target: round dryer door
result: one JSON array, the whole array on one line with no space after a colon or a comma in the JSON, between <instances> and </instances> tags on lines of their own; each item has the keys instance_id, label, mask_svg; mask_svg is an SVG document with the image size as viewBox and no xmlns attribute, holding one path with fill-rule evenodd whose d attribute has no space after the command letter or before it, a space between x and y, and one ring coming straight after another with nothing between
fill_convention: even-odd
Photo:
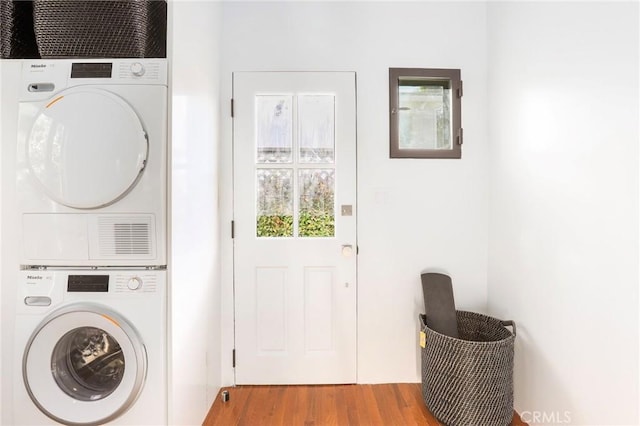
<instances>
[{"instance_id":1,"label":"round dryer door","mask_svg":"<svg viewBox=\"0 0 640 426\"><path fill-rule=\"evenodd\" d=\"M60 423L84 425L103 424L120 416L135 402L142 389L146 375L147 360L145 347L135 329L120 315L101 306L90 304L74 304L56 311L46 318L31 336L23 357L23 378L28 393L35 404L45 415Z\"/></svg>"},{"instance_id":2,"label":"round dryer door","mask_svg":"<svg viewBox=\"0 0 640 426\"><path fill-rule=\"evenodd\" d=\"M44 105L37 115L27 140L26 153L31 172L48 197L65 206L81 209L92 209L107 206L124 197L135 184L144 169L148 153L147 135L137 114L128 103L118 96L105 90L79 87L61 91Z\"/></svg>"}]
</instances>

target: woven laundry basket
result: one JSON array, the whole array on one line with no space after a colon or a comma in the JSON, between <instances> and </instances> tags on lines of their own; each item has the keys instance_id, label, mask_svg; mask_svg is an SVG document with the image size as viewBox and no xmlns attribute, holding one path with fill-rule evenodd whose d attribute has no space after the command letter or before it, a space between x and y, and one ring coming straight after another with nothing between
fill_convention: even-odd
<instances>
[{"instance_id":1,"label":"woven laundry basket","mask_svg":"<svg viewBox=\"0 0 640 426\"><path fill-rule=\"evenodd\" d=\"M115 0L111 1L89 0L34 0L33 7L35 37L40 54L44 58L118 58L122 57L137 58L151 57L162 58L166 56L167 5L165 1L143 0Z\"/></svg>"},{"instance_id":2,"label":"woven laundry basket","mask_svg":"<svg viewBox=\"0 0 640 426\"><path fill-rule=\"evenodd\" d=\"M514 321L503 321L477 313L456 310L459 338L453 338L434 331L426 326L426 316L420 315L421 327L426 336L426 343L422 351L422 387L424 400L431 413L440 421L450 426L505 426L511 423L513 415L513 374L514 344L516 329ZM513 332L504 327L512 326Z\"/></svg>"},{"instance_id":3,"label":"woven laundry basket","mask_svg":"<svg viewBox=\"0 0 640 426\"><path fill-rule=\"evenodd\" d=\"M31 1L16 1L0 0L0 58L7 59L39 58L33 27L33 5Z\"/></svg>"}]
</instances>

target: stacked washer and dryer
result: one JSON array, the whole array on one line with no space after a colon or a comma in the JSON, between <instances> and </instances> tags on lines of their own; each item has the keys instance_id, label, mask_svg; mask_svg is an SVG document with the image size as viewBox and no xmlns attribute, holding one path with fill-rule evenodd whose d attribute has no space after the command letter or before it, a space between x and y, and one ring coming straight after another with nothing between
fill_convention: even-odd
<instances>
[{"instance_id":1,"label":"stacked washer and dryer","mask_svg":"<svg viewBox=\"0 0 640 426\"><path fill-rule=\"evenodd\" d=\"M167 160L167 59L24 60L20 93L17 157L17 193L21 226L21 265L16 312L14 400L16 424L61 423L79 425L107 424L167 424L166 298Z\"/></svg>"}]
</instances>

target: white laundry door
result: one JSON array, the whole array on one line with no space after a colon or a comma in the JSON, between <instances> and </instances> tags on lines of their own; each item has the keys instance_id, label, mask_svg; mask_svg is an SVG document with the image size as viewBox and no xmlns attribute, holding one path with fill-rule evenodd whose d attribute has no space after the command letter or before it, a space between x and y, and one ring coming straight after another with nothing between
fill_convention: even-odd
<instances>
[{"instance_id":1,"label":"white laundry door","mask_svg":"<svg viewBox=\"0 0 640 426\"><path fill-rule=\"evenodd\" d=\"M356 121L355 72L240 72L233 75L234 135L234 247L236 384L297 384L356 383Z\"/></svg>"}]
</instances>

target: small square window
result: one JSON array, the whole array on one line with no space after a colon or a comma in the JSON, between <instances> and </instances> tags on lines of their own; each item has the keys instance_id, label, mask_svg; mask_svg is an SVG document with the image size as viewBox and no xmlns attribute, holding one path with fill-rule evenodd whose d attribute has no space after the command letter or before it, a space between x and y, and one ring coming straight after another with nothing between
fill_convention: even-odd
<instances>
[{"instance_id":1,"label":"small square window","mask_svg":"<svg viewBox=\"0 0 640 426\"><path fill-rule=\"evenodd\" d=\"M461 149L463 134L461 123L461 107L462 85L459 69L389 68L390 90L390 158L461 158Z\"/></svg>"}]
</instances>

